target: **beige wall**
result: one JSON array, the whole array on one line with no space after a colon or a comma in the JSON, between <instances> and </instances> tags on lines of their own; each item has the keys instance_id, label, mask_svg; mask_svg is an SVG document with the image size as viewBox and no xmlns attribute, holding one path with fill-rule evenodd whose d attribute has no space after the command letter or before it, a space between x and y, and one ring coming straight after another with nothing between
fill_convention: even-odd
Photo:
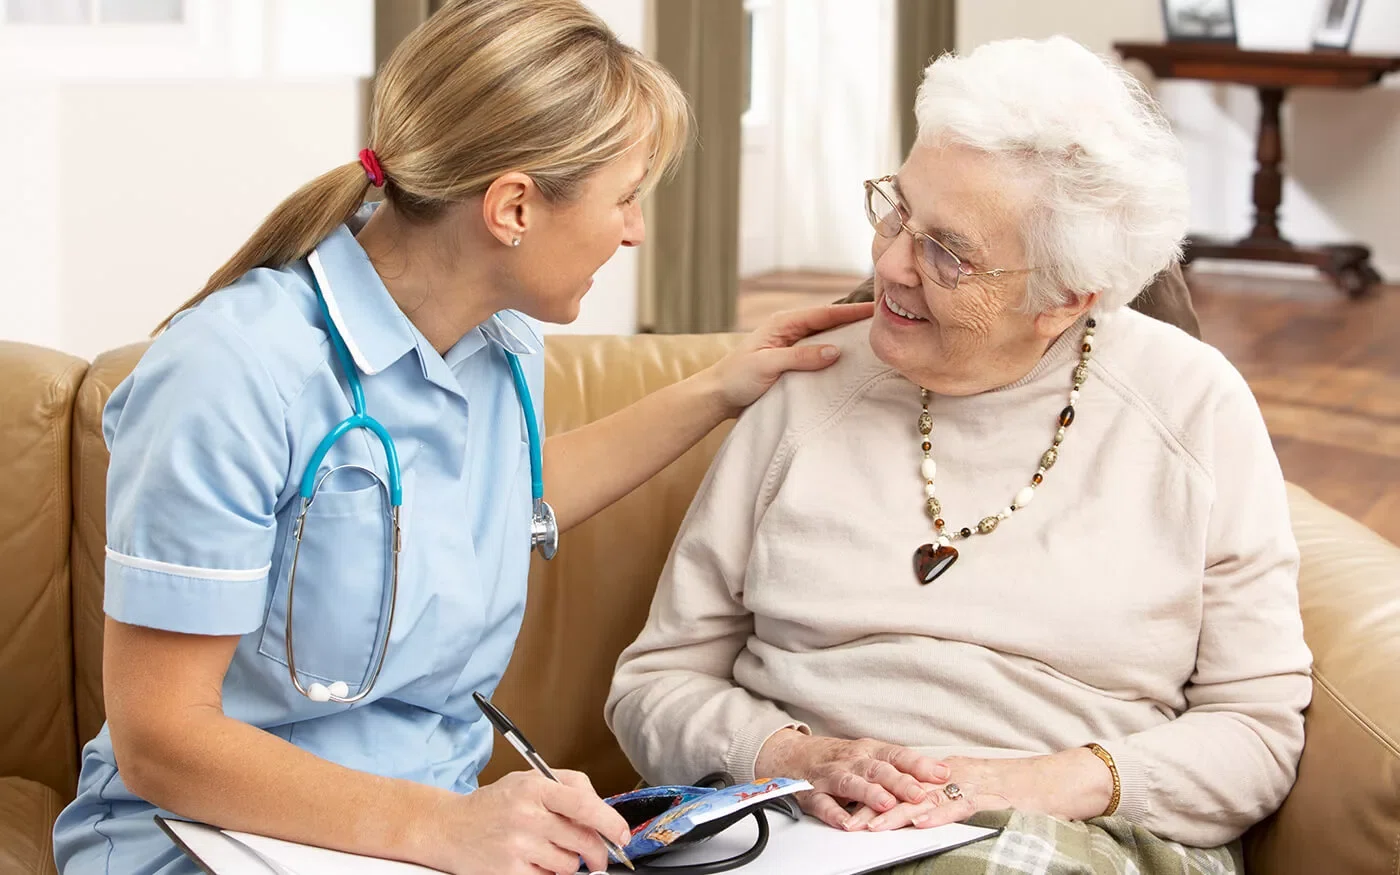
<instances>
[{"instance_id":1,"label":"beige wall","mask_svg":"<svg viewBox=\"0 0 1400 875\"><path fill-rule=\"evenodd\" d=\"M1382 87L1354 93L1302 90L1290 94L1285 119L1287 181L1282 212L1282 231L1297 241L1359 240L1372 246L1378 269L1391 280L1400 280L1400 222L1395 221L1400 200L1400 82L1393 79ZM1187 82L1163 82L1152 85L1186 146L1192 190L1192 229L1198 232L1241 236L1252 223L1251 184L1258 104L1253 92L1241 87L1219 87ZM958 0L958 48L965 50L988 40L1013 36L1043 37L1062 32L1098 51L1109 52L1115 40L1161 40L1160 0ZM1241 44L1248 48L1307 48L1319 0L1235 0ZM1377 0L1363 4L1354 50L1360 53L1400 53L1400 1ZM1237 265L1215 265L1219 268L1244 269Z\"/></svg>"},{"instance_id":2,"label":"beige wall","mask_svg":"<svg viewBox=\"0 0 1400 875\"><path fill-rule=\"evenodd\" d=\"M1041 38L1063 33L1099 52L1110 51L1112 41L1123 39L1158 40L1162 34L1159 0L1016 0L958 0L957 13L958 48L963 51L987 41L1014 36Z\"/></svg>"},{"instance_id":3,"label":"beige wall","mask_svg":"<svg viewBox=\"0 0 1400 875\"><path fill-rule=\"evenodd\" d=\"M56 193L58 173L57 112L57 86L51 83L0 82L0 119L32 119L32 124L4 126L0 142L0 168L5 168L5 179L0 184L5 193L4 207L0 211L0 338L52 347L60 332L60 315L58 311L58 214Z\"/></svg>"},{"instance_id":4,"label":"beige wall","mask_svg":"<svg viewBox=\"0 0 1400 875\"><path fill-rule=\"evenodd\" d=\"M357 80L302 83L232 80L152 83L13 83L0 89L0 116L25 120L13 128L19 136L0 138L0 166L11 168L6 208L0 211L0 339L22 340L88 357L115 346L144 339L157 321L193 293L280 199L307 180L351 156L358 147L359 85Z\"/></svg>"},{"instance_id":5,"label":"beige wall","mask_svg":"<svg viewBox=\"0 0 1400 875\"><path fill-rule=\"evenodd\" d=\"M63 349L88 358L107 348L144 338L159 320L197 290L280 200L310 179L353 158L360 147L360 87L358 79L315 82L236 80L147 83L71 83L60 86L57 134L60 175L55 196L61 228L57 257Z\"/></svg>"}]
</instances>

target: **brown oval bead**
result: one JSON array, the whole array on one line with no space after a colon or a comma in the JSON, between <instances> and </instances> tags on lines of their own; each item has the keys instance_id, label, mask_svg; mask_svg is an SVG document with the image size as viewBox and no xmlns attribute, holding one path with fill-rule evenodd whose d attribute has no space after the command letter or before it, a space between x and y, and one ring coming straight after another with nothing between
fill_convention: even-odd
<instances>
[{"instance_id":1,"label":"brown oval bead","mask_svg":"<svg viewBox=\"0 0 1400 875\"><path fill-rule=\"evenodd\" d=\"M1032 476L1032 483L1037 486L1043 483L1043 478L1041 474L1037 473Z\"/></svg>"},{"instance_id":2,"label":"brown oval bead","mask_svg":"<svg viewBox=\"0 0 1400 875\"><path fill-rule=\"evenodd\" d=\"M945 525L945 521L940 518L934 520L934 524L937 529L942 530Z\"/></svg>"},{"instance_id":3,"label":"brown oval bead","mask_svg":"<svg viewBox=\"0 0 1400 875\"><path fill-rule=\"evenodd\" d=\"M1092 347L1090 343L1086 342L1081 346L1081 352L1088 353L1092 351Z\"/></svg>"},{"instance_id":4,"label":"brown oval bead","mask_svg":"<svg viewBox=\"0 0 1400 875\"><path fill-rule=\"evenodd\" d=\"M1059 424L1063 427L1068 427L1073 423L1075 416L1075 409L1073 405L1067 405L1061 412L1059 416Z\"/></svg>"},{"instance_id":5,"label":"brown oval bead","mask_svg":"<svg viewBox=\"0 0 1400 875\"><path fill-rule=\"evenodd\" d=\"M1051 469L1057 460L1058 454L1057 449L1051 448L1046 451L1043 455L1040 462L1040 467L1047 470Z\"/></svg>"},{"instance_id":6,"label":"brown oval bead","mask_svg":"<svg viewBox=\"0 0 1400 875\"><path fill-rule=\"evenodd\" d=\"M972 532L970 528L964 527L959 533L962 538L967 538L971 537Z\"/></svg>"},{"instance_id":7,"label":"brown oval bead","mask_svg":"<svg viewBox=\"0 0 1400 875\"><path fill-rule=\"evenodd\" d=\"M995 516L990 516L981 520L978 524L978 531L983 534L989 534L996 529L999 519Z\"/></svg>"},{"instance_id":8,"label":"brown oval bead","mask_svg":"<svg viewBox=\"0 0 1400 875\"><path fill-rule=\"evenodd\" d=\"M922 444L922 448L924 452L929 452L931 449L931 443L928 441L924 441Z\"/></svg>"}]
</instances>

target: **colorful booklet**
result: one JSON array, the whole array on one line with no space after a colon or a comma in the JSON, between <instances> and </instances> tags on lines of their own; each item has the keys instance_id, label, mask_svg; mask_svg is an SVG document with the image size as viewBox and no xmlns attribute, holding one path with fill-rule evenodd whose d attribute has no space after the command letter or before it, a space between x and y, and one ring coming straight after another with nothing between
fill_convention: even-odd
<instances>
[{"instance_id":1,"label":"colorful booklet","mask_svg":"<svg viewBox=\"0 0 1400 875\"><path fill-rule=\"evenodd\" d=\"M753 809L764 806L781 807L795 819L802 815L788 797L813 787L806 781L783 778L773 778L717 789L696 786L674 785L643 788L605 799L627 820L633 835L624 850L630 860L640 860L701 841L716 834L749 814Z\"/></svg>"}]
</instances>

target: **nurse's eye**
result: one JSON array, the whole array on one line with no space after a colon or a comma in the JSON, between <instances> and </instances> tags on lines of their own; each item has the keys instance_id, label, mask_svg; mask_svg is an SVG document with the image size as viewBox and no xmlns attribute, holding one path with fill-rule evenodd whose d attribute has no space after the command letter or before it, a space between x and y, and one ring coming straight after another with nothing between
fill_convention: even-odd
<instances>
[{"instance_id":1,"label":"nurse's eye","mask_svg":"<svg viewBox=\"0 0 1400 875\"><path fill-rule=\"evenodd\" d=\"M641 188L640 186L635 190L625 199L621 203L625 206L629 206L636 202L640 196L641 192Z\"/></svg>"}]
</instances>

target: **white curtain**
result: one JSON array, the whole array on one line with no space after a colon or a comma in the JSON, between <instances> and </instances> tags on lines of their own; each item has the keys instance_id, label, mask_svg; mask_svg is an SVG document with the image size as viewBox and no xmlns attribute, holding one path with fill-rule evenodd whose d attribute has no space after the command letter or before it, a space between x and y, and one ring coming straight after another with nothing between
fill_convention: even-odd
<instances>
[{"instance_id":1,"label":"white curtain","mask_svg":"<svg viewBox=\"0 0 1400 875\"><path fill-rule=\"evenodd\" d=\"M779 269L864 273L870 270L870 229L863 210L863 180L896 171L900 160L895 79L895 0L779 0L775 17L779 74L774 85L776 152L776 251Z\"/></svg>"}]
</instances>

